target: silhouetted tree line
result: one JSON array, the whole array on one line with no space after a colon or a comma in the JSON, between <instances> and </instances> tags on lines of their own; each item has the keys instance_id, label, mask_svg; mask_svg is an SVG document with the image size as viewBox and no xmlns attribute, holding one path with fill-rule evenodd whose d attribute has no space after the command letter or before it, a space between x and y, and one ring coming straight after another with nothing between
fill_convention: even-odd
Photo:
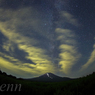
<instances>
[{"instance_id":1,"label":"silhouetted tree line","mask_svg":"<svg viewBox=\"0 0 95 95\"><path fill-rule=\"evenodd\" d=\"M4 72L3 73L0 69L0 74L4 75L8 75Z\"/></svg>"},{"instance_id":2,"label":"silhouetted tree line","mask_svg":"<svg viewBox=\"0 0 95 95\"><path fill-rule=\"evenodd\" d=\"M4 71L3 73L0 69L0 74L6 76L10 77L11 78L22 80L24 79L21 78L16 78L16 77L12 75L7 75Z\"/></svg>"},{"instance_id":3,"label":"silhouetted tree line","mask_svg":"<svg viewBox=\"0 0 95 95\"><path fill-rule=\"evenodd\" d=\"M93 72L93 73L83 77L68 81L58 82L35 82L24 80L25 81L19 80L16 78L12 78L15 77L11 75L7 75L4 71L3 73L0 69L0 75L2 75L0 78L0 84L4 83L2 82L7 83L9 81L11 85L12 84L20 84L22 85L21 92L17 92L16 94L16 92L8 94L8 92L4 92L7 93L2 95L21 95L25 94L30 95L95 95L95 72ZM11 81L6 78L8 77L6 76L10 77ZM5 78L3 77L2 76L5 76ZM1 95L1 92L0 94Z\"/></svg>"}]
</instances>

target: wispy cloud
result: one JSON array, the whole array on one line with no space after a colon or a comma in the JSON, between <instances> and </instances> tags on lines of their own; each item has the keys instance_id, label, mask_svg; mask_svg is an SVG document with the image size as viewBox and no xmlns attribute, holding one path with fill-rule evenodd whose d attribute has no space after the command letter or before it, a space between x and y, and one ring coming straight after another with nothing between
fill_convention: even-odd
<instances>
[{"instance_id":1,"label":"wispy cloud","mask_svg":"<svg viewBox=\"0 0 95 95\"><path fill-rule=\"evenodd\" d=\"M43 24L47 23L49 26L49 22L46 15L45 15L43 19L42 16L40 16L41 13L31 7L27 7L25 8L21 8L17 10L13 11L9 9L8 10L0 9L0 13L3 15L0 15L1 18L0 23L0 29L2 33L8 40L4 40L2 48L7 52L11 54L12 52L13 54L15 50L15 46L19 49L17 50L22 50L25 54L26 52L25 59L30 60L31 60L32 63L21 63L23 62L18 60L20 59L13 58L12 55L5 55L1 57L2 61L1 61L3 64L0 64L4 67L6 64L8 70L9 67L11 71L16 69L12 69L12 67L17 69L20 70L34 74L35 72L35 75L39 73L39 74L48 72L58 72L60 71L67 74L68 72L69 74L70 70L75 63L77 62L80 57L80 54L78 54L76 46L76 40L74 39L75 35L72 31L68 29L56 28L57 38L60 42L60 44L59 48L61 52L59 55L60 58L59 65L61 65L61 69L58 71L54 68L56 68L56 66L53 62L54 59L50 59L52 58L48 55L47 54L48 51L40 46L38 46L38 43L40 43L38 34L50 40L52 40L52 37L48 33L50 29L50 27L43 27ZM60 16L65 19L66 22L76 25L77 23L76 19L74 19L72 15L64 11L65 12L61 12ZM36 38L32 36L36 33ZM15 63L13 63L11 62L15 61ZM35 10L35 14L34 12ZM45 21L44 19L45 17ZM18 66L17 64L18 62ZM4 63L5 65L3 65ZM39 18L38 17L39 15ZM60 24L60 21L59 22Z\"/></svg>"},{"instance_id":2,"label":"wispy cloud","mask_svg":"<svg viewBox=\"0 0 95 95\"><path fill-rule=\"evenodd\" d=\"M86 70L89 66L89 65L93 64L94 61L95 63L95 43L93 46L93 50L87 62L81 67L80 71Z\"/></svg>"},{"instance_id":3,"label":"wispy cloud","mask_svg":"<svg viewBox=\"0 0 95 95\"><path fill-rule=\"evenodd\" d=\"M35 15L33 13L29 11L35 11L32 9L30 10L30 8L23 8L25 9L20 9L20 12L19 10L15 11L8 10L0 9L0 13L3 15L0 15L0 16L4 15L5 16L0 18L2 18L0 21L0 30L5 37L7 37L8 40L4 40L2 48L3 47L7 52L12 53L13 53L15 49L15 46L18 47L19 50L23 50L24 53L28 53L27 54L25 57L25 59L30 60L34 63L23 63L17 59L16 59L9 55L5 55L1 57L1 61L0 63L1 67L12 70L12 72L17 73L18 73L17 70L21 70L21 72L26 71L24 72L29 72L29 73L37 75L38 74L42 74L48 72L48 71L53 72L55 71L54 66L52 62L52 59L47 55L46 54L47 51L46 50L41 48L37 46L39 42L36 38L30 37L33 36L33 30L38 32L39 35L39 32L42 32L39 26L38 27L38 23L41 23L39 18L35 17L35 16L40 14L36 11ZM29 27L31 25L32 28L31 28L27 31L27 27ZM11 51L10 52L10 47L13 50ZM12 61L15 61L15 63L10 62ZM22 27L20 29L20 26L24 26ZM43 31L43 35L45 35L44 33ZM28 13L28 14L25 13L29 12ZM8 60L9 58L10 60L10 61ZM18 65L16 64L17 62L18 64ZM29 36L26 35L28 34ZM24 19L24 23L23 21ZM26 30L24 30L25 28Z\"/></svg>"},{"instance_id":4,"label":"wispy cloud","mask_svg":"<svg viewBox=\"0 0 95 95\"><path fill-rule=\"evenodd\" d=\"M78 21L73 15L66 11L60 11L60 18L58 22L58 24L63 24L64 22L64 24L68 23L75 26L79 26L80 25Z\"/></svg>"},{"instance_id":5,"label":"wispy cloud","mask_svg":"<svg viewBox=\"0 0 95 95\"><path fill-rule=\"evenodd\" d=\"M60 58L59 65L61 65L61 70L59 70L66 74L70 73L71 71L72 66L78 61L81 55L81 54L78 53L76 45L77 42L76 41L74 38L75 38L75 36L71 30L67 29L65 29L57 28L56 31L58 35L57 41L58 40L61 42L61 46L60 44L59 48L61 51L61 53L59 55Z\"/></svg>"}]
</instances>

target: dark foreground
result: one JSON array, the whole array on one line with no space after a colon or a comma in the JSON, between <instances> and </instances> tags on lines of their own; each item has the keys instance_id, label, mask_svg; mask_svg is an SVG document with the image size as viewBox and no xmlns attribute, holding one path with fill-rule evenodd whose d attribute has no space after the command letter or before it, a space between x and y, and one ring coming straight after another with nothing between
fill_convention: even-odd
<instances>
[{"instance_id":1,"label":"dark foreground","mask_svg":"<svg viewBox=\"0 0 95 95\"><path fill-rule=\"evenodd\" d=\"M16 77L10 76L5 73L0 72L0 95L95 95L95 72L91 74L84 77L72 80L60 82L34 82L21 79L17 79Z\"/></svg>"}]
</instances>

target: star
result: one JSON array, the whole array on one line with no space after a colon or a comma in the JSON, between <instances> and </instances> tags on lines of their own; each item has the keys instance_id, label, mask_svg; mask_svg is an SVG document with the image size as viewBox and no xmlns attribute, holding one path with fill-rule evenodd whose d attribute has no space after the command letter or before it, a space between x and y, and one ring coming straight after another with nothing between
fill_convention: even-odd
<instances>
[{"instance_id":1,"label":"star","mask_svg":"<svg viewBox=\"0 0 95 95\"><path fill-rule=\"evenodd\" d=\"M75 6L78 7L78 5Z\"/></svg>"}]
</instances>

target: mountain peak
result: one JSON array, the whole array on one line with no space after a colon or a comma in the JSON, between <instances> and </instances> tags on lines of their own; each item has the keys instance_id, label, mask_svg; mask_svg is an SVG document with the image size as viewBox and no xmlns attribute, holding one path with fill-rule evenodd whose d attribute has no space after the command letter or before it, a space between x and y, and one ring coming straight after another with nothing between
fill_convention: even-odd
<instances>
[{"instance_id":1,"label":"mountain peak","mask_svg":"<svg viewBox=\"0 0 95 95\"><path fill-rule=\"evenodd\" d=\"M53 79L53 77L51 77L51 74L53 73L46 73L46 74L49 78Z\"/></svg>"},{"instance_id":2,"label":"mountain peak","mask_svg":"<svg viewBox=\"0 0 95 95\"><path fill-rule=\"evenodd\" d=\"M54 82L63 81L70 80L70 78L61 77L56 75L52 73L46 73L40 76L35 78L29 79L27 80L36 81L43 81Z\"/></svg>"}]
</instances>

